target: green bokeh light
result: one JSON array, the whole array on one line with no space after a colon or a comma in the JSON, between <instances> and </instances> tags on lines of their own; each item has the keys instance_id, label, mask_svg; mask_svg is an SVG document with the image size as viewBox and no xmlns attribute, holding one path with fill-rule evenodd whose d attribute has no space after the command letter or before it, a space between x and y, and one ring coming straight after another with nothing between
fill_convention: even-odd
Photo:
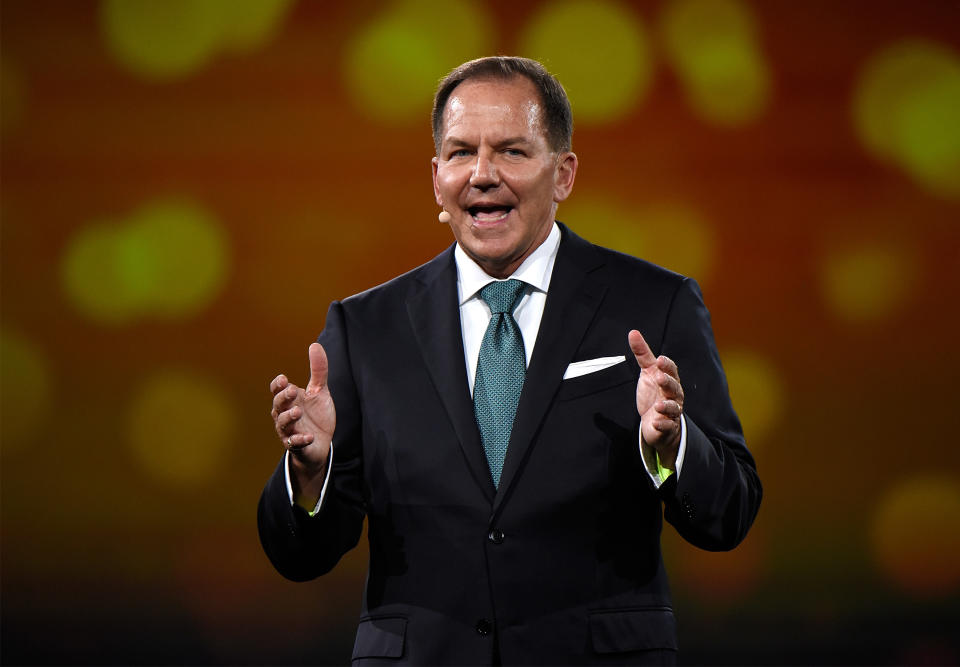
<instances>
[{"instance_id":1,"label":"green bokeh light","mask_svg":"<svg viewBox=\"0 0 960 667\"><path fill-rule=\"evenodd\" d=\"M394 3L361 29L349 42L343 66L346 85L356 105L373 118L392 123L403 123L413 120L425 122L437 84L446 73L466 60L488 55L492 45L491 21L480 4L466 0L456 0L444 3L441 9L436 3L425 0L404 0Z\"/></svg>"},{"instance_id":2,"label":"green bokeh light","mask_svg":"<svg viewBox=\"0 0 960 667\"><path fill-rule=\"evenodd\" d=\"M564 2L543 3L542 8L526 27L520 42L521 55L541 61L562 82L569 96L576 121L585 124L598 124L615 120L629 113L641 100L648 90L652 77L653 65L646 32L640 18L633 12L619 3L604 1L565 0Z\"/></svg>"},{"instance_id":3,"label":"green bokeh light","mask_svg":"<svg viewBox=\"0 0 960 667\"><path fill-rule=\"evenodd\" d=\"M821 269L821 288L827 304L838 318L851 322L874 322L891 316L909 297L917 278L916 260L905 245L876 241L854 246L833 248L824 260Z\"/></svg>"},{"instance_id":4,"label":"green bokeh light","mask_svg":"<svg viewBox=\"0 0 960 667\"><path fill-rule=\"evenodd\" d=\"M960 112L960 59L955 52L937 43L921 40L906 40L887 47L868 61L858 82L853 101L854 122L859 136L865 147L878 157L898 164L906 170L917 183L933 192L946 197L960 197Z\"/></svg>"},{"instance_id":5,"label":"green bokeh light","mask_svg":"<svg viewBox=\"0 0 960 667\"><path fill-rule=\"evenodd\" d=\"M872 524L871 536L875 559L881 573L898 588L921 597L942 597L954 595L960 587L960 560L956 557L960 549L960 484L955 476L921 473L901 480L878 501Z\"/></svg>"},{"instance_id":6,"label":"green bokeh light","mask_svg":"<svg viewBox=\"0 0 960 667\"><path fill-rule=\"evenodd\" d=\"M226 280L229 262L226 236L211 214L196 204L185 200L170 200L156 202L143 208L125 232L117 249L122 281L133 289L144 305L156 315L176 318L194 314L207 306L220 291Z\"/></svg>"},{"instance_id":7,"label":"green bokeh light","mask_svg":"<svg viewBox=\"0 0 960 667\"><path fill-rule=\"evenodd\" d=\"M169 370L160 372L148 378L134 395L128 416L128 440L137 461L152 476L162 481L177 485L199 485L211 478L223 465L223 458L235 433L235 425L239 418L233 407L233 403L221 387L206 377L187 371Z\"/></svg>"},{"instance_id":8,"label":"green bokeh light","mask_svg":"<svg viewBox=\"0 0 960 667\"><path fill-rule=\"evenodd\" d=\"M35 343L18 333L4 328L0 333L0 407L0 428L3 450L7 453L28 445L31 438L40 439L46 436L40 430L44 422L44 412L51 404L51 375L45 354Z\"/></svg>"},{"instance_id":9,"label":"green bokeh light","mask_svg":"<svg viewBox=\"0 0 960 667\"><path fill-rule=\"evenodd\" d=\"M116 325L125 324L140 314L141 302L136 296L136 284L130 284L123 280L118 259L120 254L118 246L121 237L116 225L101 222L92 224L82 229L71 241L61 265L61 279L68 299L77 310L98 323Z\"/></svg>"},{"instance_id":10,"label":"green bokeh light","mask_svg":"<svg viewBox=\"0 0 960 667\"><path fill-rule=\"evenodd\" d=\"M293 0L232 0L224 27L223 44L233 50L249 51L259 47L272 39L280 29L293 3Z\"/></svg>"},{"instance_id":11,"label":"green bokeh light","mask_svg":"<svg viewBox=\"0 0 960 667\"><path fill-rule=\"evenodd\" d=\"M204 66L213 54L222 35L224 5L222 0L103 0L101 7L101 26L108 46L119 63L137 74L150 78L171 78L190 73Z\"/></svg>"},{"instance_id":12,"label":"green bokeh light","mask_svg":"<svg viewBox=\"0 0 960 667\"><path fill-rule=\"evenodd\" d=\"M204 67L220 51L226 49L249 50L263 43L277 32L291 4L291 0L102 0L99 21L107 46L120 64L138 75L152 79L170 79L190 74Z\"/></svg>"},{"instance_id":13,"label":"green bokeh light","mask_svg":"<svg viewBox=\"0 0 960 667\"><path fill-rule=\"evenodd\" d=\"M67 296L76 308L89 318L101 324L123 325L144 316L179 318L194 315L205 307L218 295L226 281L229 262L226 237L214 218L197 204L184 200L156 201L145 206L122 224L99 223L81 229L68 248L62 264L62 278Z\"/></svg>"},{"instance_id":14,"label":"green bokeh light","mask_svg":"<svg viewBox=\"0 0 960 667\"><path fill-rule=\"evenodd\" d=\"M731 399L743 426L744 433L751 448L755 451L775 429L785 409L786 393L781 375L771 361L753 351L745 349L726 350L721 355L729 386Z\"/></svg>"},{"instance_id":15,"label":"green bokeh light","mask_svg":"<svg viewBox=\"0 0 960 667\"><path fill-rule=\"evenodd\" d=\"M582 192L564 203L558 213L558 218L568 223L575 229L587 230L592 242L650 261L697 280L702 283L708 280L712 272L716 250L716 243L711 225L702 214L691 205L683 202L663 202L634 206L629 206L613 198Z\"/></svg>"},{"instance_id":16,"label":"green bokeh light","mask_svg":"<svg viewBox=\"0 0 960 667\"><path fill-rule=\"evenodd\" d=\"M661 20L661 35L668 56L695 112L705 120L714 124L731 126L744 124L757 118L767 107L770 95L770 78L765 59L758 46L754 21L746 5L736 0L675 0L665 6Z\"/></svg>"}]
</instances>

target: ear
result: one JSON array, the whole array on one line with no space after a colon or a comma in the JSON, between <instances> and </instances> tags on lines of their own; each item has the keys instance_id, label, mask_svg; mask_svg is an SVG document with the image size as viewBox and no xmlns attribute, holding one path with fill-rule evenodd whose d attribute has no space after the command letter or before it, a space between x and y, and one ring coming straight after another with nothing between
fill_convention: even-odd
<instances>
[{"instance_id":1,"label":"ear","mask_svg":"<svg viewBox=\"0 0 960 667\"><path fill-rule=\"evenodd\" d=\"M437 177L438 173L438 166L439 162L437 157L433 157L431 161L432 167L432 177L435 196L437 205L443 208L443 204L438 185Z\"/></svg>"},{"instance_id":2,"label":"ear","mask_svg":"<svg viewBox=\"0 0 960 667\"><path fill-rule=\"evenodd\" d=\"M558 156L554 179L554 202L558 203L564 201L570 194L573 188L578 165L578 159L575 153L568 151Z\"/></svg>"}]
</instances>

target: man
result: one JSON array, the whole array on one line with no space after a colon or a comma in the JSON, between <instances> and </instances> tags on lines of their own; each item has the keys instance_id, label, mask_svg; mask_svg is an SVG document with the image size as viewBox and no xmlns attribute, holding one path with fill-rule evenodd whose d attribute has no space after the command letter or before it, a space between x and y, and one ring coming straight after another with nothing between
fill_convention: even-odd
<instances>
[{"instance_id":1,"label":"man","mask_svg":"<svg viewBox=\"0 0 960 667\"><path fill-rule=\"evenodd\" d=\"M303 581L327 572L359 539L364 515L368 520L370 563L353 657L356 664L671 664L676 654L675 622L659 545L662 512L686 540L707 549L731 549L743 539L758 509L762 490L730 401L706 311L695 282L643 261L591 245L554 220L557 205L571 193L579 161L570 148L572 121L564 89L537 62L516 58L487 58L463 64L442 81L435 100L433 182L442 221L449 222L457 243L432 261L388 283L331 305L323 332L309 350L311 378L304 389L280 375L272 381L274 425L287 451L263 492L257 517L265 553L284 576Z\"/></svg>"}]
</instances>

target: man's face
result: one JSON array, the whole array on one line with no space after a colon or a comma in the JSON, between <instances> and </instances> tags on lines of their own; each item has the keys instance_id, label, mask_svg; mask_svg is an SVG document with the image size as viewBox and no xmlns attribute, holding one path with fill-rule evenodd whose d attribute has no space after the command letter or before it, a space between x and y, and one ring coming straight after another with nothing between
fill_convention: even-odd
<instances>
[{"instance_id":1,"label":"man's face","mask_svg":"<svg viewBox=\"0 0 960 667\"><path fill-rule=\"evenodd\" d=\"M548 145L538 93L533 84L523 76L510 79L469 79L454 89L444 109L440 154L432 160L436 202L453 216L450 224L456 239L465 252L490 275L501 278L509 276L547 237L552 227L557 203L566 199L572 189L578 160L573 152L555 153Z\"/></svg>"}]
</instances>

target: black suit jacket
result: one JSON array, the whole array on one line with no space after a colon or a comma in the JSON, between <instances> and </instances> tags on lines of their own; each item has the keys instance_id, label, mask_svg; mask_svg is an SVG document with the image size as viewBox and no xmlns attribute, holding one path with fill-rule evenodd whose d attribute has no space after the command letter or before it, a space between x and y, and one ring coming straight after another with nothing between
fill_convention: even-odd
<instances>
[{"instance_id":1,"label":"black suit jacket","mask_svg":"<svg viewBox=\"0 0 960 667\"><path fill-rule=\"evenodd\" d=\"M331 305L320 340L330 360L329 384L337 410L332 486L315 518L288 502L282 460L263 492L258 513L260 536L268 557L285 577L305 581L328 571L358 541L364 516L368 519L370 563L353 658L359 664L452 664L637 663L651 651L676 649L675 622L659 544L662 515L689 541L708 550L731 549L744 537L758 509L762 489L728 395L707 312L695 282L649 263L587 243L561 225L562 236L535 348L527 372L499 488L494 489L475 420L468 387L458 309L453 246L428 263L385 284ZM640 329L654 352L676 360L684 387L688 445L681 475L654 489L639 453L635 386L640 371L626 341L631 328ZM623 354L626 362L580 377L562 380L570 362Z\"/></svg>"}]
</instances>

